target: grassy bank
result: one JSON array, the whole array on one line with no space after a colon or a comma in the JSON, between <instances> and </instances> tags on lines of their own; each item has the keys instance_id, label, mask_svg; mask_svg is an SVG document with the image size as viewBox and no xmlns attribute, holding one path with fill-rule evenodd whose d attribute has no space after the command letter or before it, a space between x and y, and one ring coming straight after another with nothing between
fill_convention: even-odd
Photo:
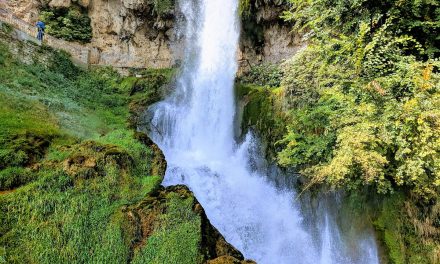
<instances>
[{"instance_id":1,"label":"grassy bank","mask_svg":"<svg viewBox=\"0 0 440 264\"><path fill-rule=\"evenodd\" d=\"M133 105L146 107L145 102L150 103L159 97L151 98L159 87L170 80L170 71L148 71L142 79L123 78L108 68L89 71L83 71L75 67L70 61L67 54L44 47L36 47L28 43L15 42L3 31L0 46L0 170L0 263L116 263L125 262L133 256L132 238L126 231L129 225L126 214L121 211L125 206L139 202L159 186L164 168L155 168L155 153L149 145L142 144L146 137L133 131L132 117L137 110ZM31 61L20 54L32 54Z\"/></svg>"},{"instance_id":2,"label":"grassy bank","mask_svg":"<svg viewBox=\"0 0 440 264\"><path fill-rule=\"evenodd\" d=\"M142 77L122 77L107 67L86 71L76 68L65 53L15 40L11 30L1 30L0 35L0 142L0 263L180 263L185 264L204 263L215 258L226 259L232 263L242 263L243 256L228 243L209 222L202 208L192 193L184 186L164 188L160 185L166 165L162 152L146 135L137 131L137 127L143 124L142 113L150 105L162 99L170 88L170 84L175 74L175 69L151 69L138 72Z\"/></svg>"}]
</instances>

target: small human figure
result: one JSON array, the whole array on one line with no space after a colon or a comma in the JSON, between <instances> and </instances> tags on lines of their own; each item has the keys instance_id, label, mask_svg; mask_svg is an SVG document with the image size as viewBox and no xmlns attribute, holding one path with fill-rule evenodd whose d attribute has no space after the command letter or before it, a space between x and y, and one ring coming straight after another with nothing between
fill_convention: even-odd
<instances>
[{"instance_id":1,"label":"small human figure","mask_svg":"<svg viewBox=\"0 0 440 264\"><path fill-rule=\"evenodd\" d=\"M37 35L37 39L42 42L43 40L45 29L45 23L41 21L38 21L36 24L36 26L38 31Z\"/></svg>"}]
</instances>

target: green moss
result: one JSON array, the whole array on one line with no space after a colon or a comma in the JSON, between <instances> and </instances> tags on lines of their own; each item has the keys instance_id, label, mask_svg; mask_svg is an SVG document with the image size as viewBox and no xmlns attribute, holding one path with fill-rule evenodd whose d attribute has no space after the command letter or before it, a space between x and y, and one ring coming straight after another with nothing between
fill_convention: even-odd
<instances>
[{"instance_id":1,"label":"green moss","mask_svg":"<svg viewBox=\"0 0 440 264\"><path fill-rule=\"evenodd\" d=\"M128 76L130 77L125 77L121 82L120 86L122 91L126 93L130 93L133 89L134 86L138 80L138 78L133 76Z\"/></svg>"},{"instance_id":2,"label":"green moss","mask_svg":"<svg viewBox=\"0 0 440 264\"><path fill-rule=\"evenodd\" d=\"M402 213L401 211L404 206L404 200L400 196L396 195L385 201L379 216L374 223L376 229L381 232L381 238L388 251L388 255L391 263L396 264L401 264L406 263L405 248L404 239L403 241L402 235L404 232L402 224Z\"/></svg>"},{"instance_id":3,"label":"green moss","mask_svg":"<svg viewBox=\"0 0 440 264\"><path fill-rule=\"evenodd\" d=\"M0 183L4 178L23 181L27 179L23 186L6 195L0 195L0 211L4 212L0 215L0 245L6 249L4 257L10 263L36 262L41 263L114 263L111 261L126 262L130 249L130 243L126 242L126 235L122 225L126 224L122 218L120 210L127 204L135 203L157 188L161 181L161 177L149 177L146 170L148 159L142 160L140 153L146 150L126 143L119 143L112 138L106 138L106 142L116 142L119 146L90 141L77 144L52 146L49 151L63 152L62 155L50 153L37 172L18 168L10 168L1 172ZM59 156L67 156L63 161ZM54 155L57 159L48 159Z\"/></svg>"},{"instance_id":4,"label":"green moss","mask_svg":"<svg viewBox=\"0 0 440 264\"><path fill-rule=\"evenodd\" d=\"M35 178L35 174L30 171L30 170L20 167L8 167L8 168L1 170L0 171L0 191L11 190L18 187L31 182L36 179Z\"/></svg>"},{"instance_id":5,"label":"green moss","mask_svg":"<svg viewBox=\"0 0 440 264\"><path fill-rule=\"evenodd\" d=\"M0 30L7 34L9 34L13 31L13 27L9 24L3 22L2 21Z\"/></svg>"},{"instance_id":6,"label":"green moss","mask_svg":"<svg viewBox=\"0 0 440 264\"><path fill-rule=\"evenodd\" d=\"M434 258L436 246L435 241L420 233L415 229L414 220L424 215L420 211L412 215L408 213L411 207L420 206L411 201L401 192L386 196L379 197L374 194L371 187L360 191L353 191L344 200L344 205L340 215L353 219L359 219L355 226L359 227L364 223L368 224L372 222L377 234L379 245L382 250L381 261L385 263L400 264L404 264L408 263L413 264L419 263L424 264L436 263Z\"/></svg>"},{"instance_id":7,"label":"green moss","mask_svg":"<svg viewBox=\"0 0 440 264\"><path fill-rule=\"evenodd\" d=\"M155 230L148 238L145 246L140 249L136 252L132 263L149 263L153 264L168 263L178 263L187 264L202 263L204 257L200 254L201 232L201 221L200 216L193 211L194 197L189 197L183 198L177 193L169 193L166 198L166 213L159 216Z\"/></svg>"},{"instance_id":8,"label":"green moss","mask_svg":"<svg viewBox=\"0 0 440 264\"><path fill-rule=\"evenodd\" d=\"M265 140L268 147L267 153L270 159L274 159L276 154L276 142L280 140L285 130L284 119L283 113L279 110L278 105L279 90L267 87L263 87L251 84L244 84L238 83L236 86L236 96L244 105L241 126L243 132L247 132L250 129L259 134L261 139Z\"/></svg>"},{"instance_id":9,"label":"green moss","mask_svg":"<svg viewBox=\"0 0 440 264\"><path fill-rule=\"evenodd\" d=\"M129 89L130 97L130 103L129 107L130 111L130 118L129 122L131 127L136 127L140 123L139 116L150 105L163 99L167 92L167 87L175 75L177 69L169 68L164 69L150 69L137 73L143 77L135 79L130 78L125 80L124 84L126 88L124 89Z\"/></svg>"},{"instance_id":10,"label":"green moss","mask_svg":"<svg viewBox=\"0 0 440 264\"><path fill-rule=\"evenodd\" d=\"M42 103L35 101L22 100L11 96L2 91L7 88L0 84L0 125L1 123L0 132L0 140L8 135L22 135L28 133L28 134L43 135L55 135L60 132L54 117Z\"/></svg>"},{"instance_id":11,"label":"green moss","mask_svg":"<svg viewBox=\"0 0 440 264\"><path fill-rule=\"evenodd\" d=\"M106 173L104 177L79 180L74 181L63 171L40 171L38 181L9 195L0 197L1 210L6 213L1 219L1 233L0 244L6 248L6 258L11 263L35 262L40 263L88 263L100 260L120 259L125 255L120 252L128 252L129 248L125 243L121 243L121 228L118 222L112 220L120 207L127 203L131 203L141 198L153 188L157 181L146 181L134 178L130 181L118 179L122 174L116 174ZM124 190L127 186L130 191Z\"/></svg>"},{"instance_id":12,"label":"green moss","mask_svg":"<svg viewBox=\"0 0 440 264\"><path fill-rule=\"evenodd\" d=\"M10 96L2 92L2 87L0 84L0 169L10 166L21 166L28 165L35 162L39 159L43 157L51 139L59 135L60 131L55 119L43 104L33 101L21 100Z\"/></svg>"}]
</instances>

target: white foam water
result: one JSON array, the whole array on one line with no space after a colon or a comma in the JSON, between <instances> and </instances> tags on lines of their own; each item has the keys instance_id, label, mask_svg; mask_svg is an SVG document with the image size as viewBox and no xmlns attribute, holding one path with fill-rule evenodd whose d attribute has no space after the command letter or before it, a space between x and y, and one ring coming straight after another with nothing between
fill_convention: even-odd
<instances>
[{"instance_id":1,"label":"white foam water","mask_svg":"<svg viewBox=\"0 0 440 264\"><path fill-rule=\"evenodd\" d=\"M240 27L237 12L238 0L179 0L179 7L185 18L183 30L186 42L185 58L181 74L176 83L176 90L168 99L152 106L149 110L152 114L150 135L164 152L168 165L163 185L185 184L189 186L203 206L209 218L231 244L238 248L247 257L263 264L304 263L364 263L373 264L378 263L375 241L370 237L358 241L360 250L346 254L347 249L339 234L338 228L329 215L324 213L324 221L317 221L318 236L313 234L300 210L300 206L295 199L295 191L287 188L278 188L266 178L264 170L260 170L250 162L258 154L254 151L256 143L252 135L247 135L243 143L236 144L233 127L235 111L234 92L234 81L237 68L237 55Z\"/></svg>"}]
</instances>

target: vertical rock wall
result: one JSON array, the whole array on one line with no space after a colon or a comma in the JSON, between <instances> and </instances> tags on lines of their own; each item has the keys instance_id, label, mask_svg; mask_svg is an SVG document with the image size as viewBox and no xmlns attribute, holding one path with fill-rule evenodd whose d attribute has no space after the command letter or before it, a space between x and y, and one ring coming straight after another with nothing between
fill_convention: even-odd
<instances>
[{"instance_id":1,"label":"vertical rock wall","mask_svg":"<svg viewBox=\"0 0 440 264\"><path fill-rule=\"evenodd\" d=\"M287 1L283 0L249 0L249 4L243 12L242 17L242 30L239 61L240 60L241 71L246 71L254 65L265 63L277 63L289 58L306 45L302 40L301 36L291 31L293 25L284 21L281 17L283 12L289 8Z\"/></svg>"},{"instance_id":2,"label":"vertical rock wall","mask_svg":"<svg viewBox=\"0 0 440 264\"><path fill-rule=\"evenodd\" d=\"M61 8L67 8L76 5L86 9L91 20L93 35L92 42L86 45L97 51L93 55L92 64L109 65L120 68L159 68L170 67L179 63L182 57L183 43L176 33L176 20L182 18L174 4L158 13L153 0L0 0L0 7L7 10L29 23L35 23L38 19L39 13L42 7ZM239 54L240 72L248 71L252 65L264 63L277 63L292 56L303 46L300 37L290 32L291 26L279 17L286 8L286 3L281 0L250 0L249 15L243 15L241 24L242 28L242 34ZM171 4L175 1L171 0Z\"/></svg>"}]
</instances>

